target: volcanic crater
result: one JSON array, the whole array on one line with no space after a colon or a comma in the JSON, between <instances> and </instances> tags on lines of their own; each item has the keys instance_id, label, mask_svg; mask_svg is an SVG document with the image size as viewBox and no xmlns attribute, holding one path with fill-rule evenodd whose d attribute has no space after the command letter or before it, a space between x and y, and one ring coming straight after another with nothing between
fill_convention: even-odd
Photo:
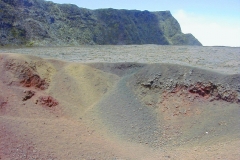
<instances>
[{"instance_id":1,"label":"volcanic crater","mask_svg":"<svg viewBox=\"0 0 240 160\"><path fill-rule=\"evenodd\" d=\"M88 61L69 62L69 60L60 60L52 59L53 56L41 58L41 54L37 56L15 53L18 49L4 49L0 55L0 159L239 159L240 155L237 150L240 146L240 122L239 118L240 108L240 76L239 72L228 73L197 66L163 62L153 63L114 61L116 62ZM111 57L104 47L99 46L101 53L105 52L106 57ZM79 48L65 48L73 51L77 49L86 51L88 47ZM34 48L38 52L42 48ZM26 53L33 49L27 48ZM47 48L56 53L53 48ZM138 46L131 46L133 50ZM149 48L157 46L144 46ZM240 49L236 49L237 55ZM80 51L79 55L84 54Z\"/></svg>"}]
</instances>

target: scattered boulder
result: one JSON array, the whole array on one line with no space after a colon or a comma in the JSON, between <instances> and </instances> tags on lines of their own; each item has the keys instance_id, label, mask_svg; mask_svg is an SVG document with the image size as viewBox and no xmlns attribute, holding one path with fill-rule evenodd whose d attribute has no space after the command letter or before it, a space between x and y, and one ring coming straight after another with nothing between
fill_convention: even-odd
<instances>
[{"instance_id":1,"label":"scattered boulder","mask_svg":"<svg viewBox=\"0 0 240 160\"><path fill-rule=\"evenodd\" d=\"M38 103L39 103L44 106L49 107L53 107L58 105L59 104L57 100L50 96L43 96L39 97L39 99L35 102Z\"/></svg>"},{"instance_id":2,"label":"scattered boulder","mask_svg":"<svg viewBox=\"0 0 240 160\"><path fill-rule=\"evenodd\" d=\"M7 101L3 98L5 97L0 96L0 109L4 107L7 103Z\"/></svg>"},{"instance_id":3,"label":"scattered boulder","mask_svg":"<svg viewBox=\"0 0 240 160\"><path fill-rule=\"evenodd\" d=\"M28 91L24 91L25 94L22 100L23 101L27 101L27 100L32 98L35 94L35 91L29 90Z\"/></svg>"}]
</instances>

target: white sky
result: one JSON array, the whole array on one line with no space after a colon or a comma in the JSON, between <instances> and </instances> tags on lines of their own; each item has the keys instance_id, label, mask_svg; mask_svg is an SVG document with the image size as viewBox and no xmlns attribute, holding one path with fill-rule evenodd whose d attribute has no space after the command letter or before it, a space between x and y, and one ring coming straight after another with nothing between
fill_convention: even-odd
<instances>
[{"instance_id":1,"label":"white sky","mask_svg":"<svg viewBox=\"0 0 240 160\"><path fill-rule=\"evenodd\" d=\"M224 18L218 19L215 17L207 16L203 16L192 13L189 13L183 10L179 10L175 12L174 11L173 15L178 21L180 23L182 30L183 33L191 33L205 46L216 46L214 45L223 46L240 46L240 19L239 21L234 19Z\"/></svg>"}]
</instances>

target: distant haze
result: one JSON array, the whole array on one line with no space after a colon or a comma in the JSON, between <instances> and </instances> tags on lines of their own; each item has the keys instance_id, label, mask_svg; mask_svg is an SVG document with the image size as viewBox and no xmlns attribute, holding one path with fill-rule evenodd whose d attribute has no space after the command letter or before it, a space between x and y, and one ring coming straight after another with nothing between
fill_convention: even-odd
<instances>
[{"instance_id":1,"label":"distant haze","mask_svg":"<svg viewBox=\"0 0 240 160\"><path fill-rule=\"evenodd\" d=\"M240 47L240 19L235 18L237 19L226 17L222 17L204 16L196 14L192 12L187 12L183 10L181 10L174 12L173 15L178 21L180 23L181 27L183 33L187 33L189 32L193 34L204 46L236 46Z\"/></svg>"},{"instance_id":2,"label":"distant haze","mask_svg":"<svg viewBox=\"0 0 240 160\"><path fill-rule=\"evenodd\" d=\"M150 10L148 11L161 11L170 10L174 17L177 19L181 26L183 33L191 33L205 46L240 46L240 0L210 0L194 1L186 0L180 1L174 0L168 1L150 0L146 1L128 0L123 0L119 1L113 0L106 0L102 1L98 0L52 0L53 2L58 3L69 3L78 5L80 7L92 9L106 8L125 9Z\"/></svg>"}]
</instances>

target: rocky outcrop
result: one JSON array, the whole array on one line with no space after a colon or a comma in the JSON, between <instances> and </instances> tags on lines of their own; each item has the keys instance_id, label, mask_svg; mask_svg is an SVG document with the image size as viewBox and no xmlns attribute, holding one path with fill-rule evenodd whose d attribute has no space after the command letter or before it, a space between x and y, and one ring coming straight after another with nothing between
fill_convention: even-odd
<instances>
[{"instance_id":1,"label":"rocky outcrop","mask_svg":"<svg viewBox=\"0 0 240 160\"><path fill-rule=\"evenodd\" d=\"M11 85L14 85L26 87L34 87L34 88L43 90L47 89L49 85L47 81L46 83L46 80L41 78L38 73L35 65L33 64L29 64L28 62L14 59L9 59L4 62L4 66L6 71L5 76L5 81Z\"/></svg>"},{"instance_id":2,"label":"rocky outcrop","mask_svg":"<svg viewBox=\"0 0 240 160\"><path fill-rule=\"evenodd\" d=\"M25 45L29 46L64 45L97 44L151 44L174 45L202 45L192 34L183 34L179 24L169 11L154 12L131 10L123 10L107 9L91 10L77 7L76 5L64 4L64 5L42 0L2 0L0 3L0 45L4 46L9 45Z\"/></svg>"},{"instance_id":3,"label":"rocky outcrop","mask_svg":"<svg viewBox=\"0 0 240 160\"><path fill-rule=\"evenodd\" d=\"M166 91L170 93L180 93L193 96L202 97L207 99L210 101L218 100L222 100L228 102L236 103L240 103L239 90L239 74L231 75L224 75L206 70L177 65L163 64L159 65L155 64L156 65L150 65L142 69L139 73L135 75L135 79L133 85L138 88L140 93L151 95L151 92L156 93L161 93Z\"/></svg>"}]
</instances>

